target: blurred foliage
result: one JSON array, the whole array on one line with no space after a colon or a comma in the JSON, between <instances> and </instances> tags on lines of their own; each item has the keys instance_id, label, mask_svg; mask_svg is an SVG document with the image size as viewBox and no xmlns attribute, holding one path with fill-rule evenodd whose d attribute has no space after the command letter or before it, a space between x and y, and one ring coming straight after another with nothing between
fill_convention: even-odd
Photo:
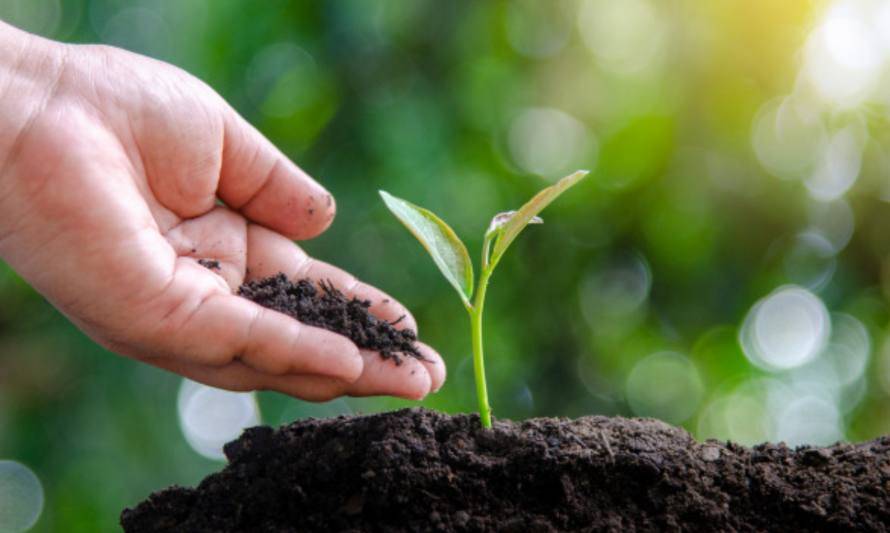
<instances>
[{"instance_id":1,"label":"blurred foliage","mask_svg":"<svg viewBox=\"0 0 890 533\"><path fill-rule=\"evenodd\" d=\"M577 168L591 168L594 174L544 214L546 224L526 231L494 277L486 319L488 373L495 416L657 415L684 426L699 438L731 438L745 442L782 438L804 441L835 437L855 441L890 432L890 355L886 292L890 287L890 142L884 69L887 40L869 41L879 63L864 61L861 32L823 22L841 2L733 0L723 2L570 0L469 2L334 0L329 2L204 0L4 0L0 17L35 33L70 42L106 42L168 61L206 81L338 199L339 215L331 230L304 247L398 297L415 312L424 340L440 349L450 368L447 386L422 404L450 412L475 410L468 327L460 305L413 239L386 212L375 191L383 188L437 212L465 236L481 235L491 214L518 206L547 182ZM47 504L36 531L111 531L122 508L171 483L194 484L220 465L196 455L181 437L176 410L177 377L109 354L93 344L0 262L0 456L29 465L44 483ZM825 365L771 368L753 363L749 350L779 346L778 359L817 338L825 315L852 317L859 367L825 376ZM280 424L302 416L378 411L412 404L394 399L345 399L317 406L263 392L260 401L264 423ZM786 283L804 287L818 297L760 324L757 312L776 308L756 303ZM820 62L817 28L823 28L833 68ZM746 348L743 324L750 322L760 347ZM823 363L846 341L832 332ZM858 23L889 23L887 9ZM860 94L838 81L871 85L866 96ZM846 370L853 356L836 363Z\"/></svg>"}]
</instances>

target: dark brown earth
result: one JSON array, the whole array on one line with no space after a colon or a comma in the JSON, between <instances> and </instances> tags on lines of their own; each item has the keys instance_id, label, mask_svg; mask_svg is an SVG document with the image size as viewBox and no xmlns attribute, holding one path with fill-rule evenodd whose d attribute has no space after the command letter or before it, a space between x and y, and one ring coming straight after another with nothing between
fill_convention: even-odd
<instances>
[{"instance_id":1,"label":"dark brown earth","mask_svg":"<svg viewBox=\"0 0 890 533\"><path fill-rule=\"evenodd\" d=\"M308 279L292 282L283 274L245 283L239 289L238 294L266 307L282 312L304 323L330 330L350 338L358 347L378 351L383 359L390 359L400 365L402 355L423 359L414 344L417 339L414 330L394 328L398 321L391 323L376 317L369 312L371 301L347 297L328 282L320 282L321 291Z\"/></svg>"},{"instance_id":2,"label":"dark brown earth","mask_svg":"<svg viewBox=\"0 0 890 533\"><path fill-rule=\"evenodd\" d=\"M220 270L221 266L220 261L211 259L201 258L203 259L198 259L198 263L206 268L210 270Z\"/></svg>"},{"instance_id":3,"label":"dark brown earth","mask_svg":"<svg viewBox=\"0 0 890 533\"><path fill-rule=\"evenodd\" d=\"M343 531L355 532L464 531L552 532L557 531L886 531L890 526L890 436L862 444L792 450L783 445L768 444L751 448L714 441L696 443L687 432L654 420L595 417L576 419L534 419L519 423L496 421L493 430L481 430L477 415L450 416L419 408L384 414L297 422L277 429L254 427L224 449L230 463L220 472L209 476L196 488L170 487L121 515L125 531L135 533L162 531L219 532L263 531L268 532Z\"/></svg>"}]
</instances>

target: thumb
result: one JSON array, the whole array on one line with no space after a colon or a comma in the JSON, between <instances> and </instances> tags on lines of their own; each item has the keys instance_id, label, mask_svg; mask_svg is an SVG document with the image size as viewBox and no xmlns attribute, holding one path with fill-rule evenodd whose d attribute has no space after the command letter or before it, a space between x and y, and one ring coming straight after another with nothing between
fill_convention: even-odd
<instances>
[{"instance_id":1,"label":"thumb","mask_svg":"<svg viewBox=\"0 0 890 533\"><path fill-rule=\"evenodd\" d=\"M286 157L265 137L233 110L229 109L225 117L222 164L217 194L228 206L239 211L247 218L293 239L301 240L314 237L326 230L335 216L335 204L331 194Z\"/></svg>"}]
</instances>

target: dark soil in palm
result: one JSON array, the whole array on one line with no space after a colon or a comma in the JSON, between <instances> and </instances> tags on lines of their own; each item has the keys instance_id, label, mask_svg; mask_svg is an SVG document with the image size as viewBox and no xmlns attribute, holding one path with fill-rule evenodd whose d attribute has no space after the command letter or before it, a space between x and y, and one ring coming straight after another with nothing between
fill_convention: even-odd
<instances>
[{"instance_id":1,"label":"dark soil in palm","mask_svg":"<svg viewBox=\"0 0 890 533\"><path fill-rule=\"evenodd\" d=\"M168 488L121 515L126 532L184 531L195 532L261 531L271 532L342 531L631 531L635 530L746 531L886 531L890 526L890 436L863 444L791 450L783 445L766 445L750 448L714 441L696 443L687 432L653 420L594 417L577 419L535 419L520 423L498 420L492 430L481 430L477 415L449 416L417 408L385 414L298 422L277 429L254 427L224 449L230 463L220 472L209 476L196 488Z\"/></svg>"},{"instance_id":2,"label":"dark soil in palm","mask_svg":"<svg viewBox=\"0 0 890 533\"><path fill-rule=\"evenodd\" d=\"M417 339L414 331L409 329L397 329L393 326L399 322L390 323L376 317L369 312L371 302L354 298L350 299L327 282L321 282L321 291L308 279L292 282L282 273L274 276L245 283L239 289L238 294L263 306L286 314L306 324L324 328L350 338L358 347L378 351L384 359L393 359L398 365L404 355L422 359L414 344Z\"/></svg>"}]
</instances>

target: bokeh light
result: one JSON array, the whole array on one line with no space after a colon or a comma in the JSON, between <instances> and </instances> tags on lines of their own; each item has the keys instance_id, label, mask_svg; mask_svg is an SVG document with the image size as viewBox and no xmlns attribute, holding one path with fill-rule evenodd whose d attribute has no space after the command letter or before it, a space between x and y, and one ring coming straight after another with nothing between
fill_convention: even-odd
<instances>
[{"instance_id":1,"label":"bokeh light","mask_svg":"<svg viewBox=\"0 0 890 533\"><path fill-rule=\"evenodd\" d=\"M795 284L800 285L812 291L817 291L825 287L831 280L836 270L837 261L835 257L835 247L827 238L817 231L810 230L797 235L794 244L788 251L784 261L785 272L788 279Z\"/></svg>"},{"instance_id":2,"label":"bokeh light","mask_svg":"<svg viewBox=\"0 0 890 533\"><path fill-rule=\"evenodd\" d=\"M271 117L286 117L301 109L313 104L313 94L319 81L318 68L312 56L303 49L290 42L271 44L265 48L253 58L247 72L247 94L257 108Z\"/></svg>"},{"instance_id":3,"label":"bokeh light","mask_svg":"<svg viewBox=\"0 0 890 533\"><path fill-rule=\"evenodd\" d=\"M625 0L618 2L607 0L581 0L578 18L578 28L586 46L604 68L622 74L635 74L646 73L659 67L663 56L667 30L664 25L664 17L659 13L655 3L645 0Z\"/></svg>"},{"instance_id":4,"label":"bokeh light","mask_svg":"<svg viewBox=\"0 0 890 533\"><path fill-rule=\"evenodd\" d=\"M634 413L639 416L654 417L676 424L684 421L691 417L697 409L703 393L703 384L697 368L685 355L674 352L662 352L647 356L635 364L627 378L626 391L627 400Z\"/></svg>"},{"instance_id":5,"label":"bokeh light","mask_svg":"<svg viewBox=\"0 0 890 533\"><path fill-rule=\"evenodd\" d=\"M853 211L848 202L842 199L829 202L813 202L809 208L809 227L815 232L830 242L834 254L838 253L846 247L853 235L855 228L855 219Z\"/></svg>"},{"instance_id":6,"label":"bokeh light","mask_svg":"<svg viewBox=\"0 0 890 533\"><path fill-rule=\"evenodd\" d=\"M797 286L786 286L778 289L755 304L749 312L740 331L740 340L745 354L753 364L766 370L778 370L794 368L804 364L816 356L826 344L831 330L831 325L827 309L821 300L810 291Z\"/></svg>"},{"instance_id":7,"label":"bokeh light","mask_svg":"<svg viewBox=\"0 0 890 533\"><path fill-rule=\"evenodd\" d=\"M778 177L788 179L801 178L809 174L815 166L818 154L822 153L827 142L827 132L817 110L803 98L787 97L773 100L763 105L755 118L752 134L752 142L756 155L763 166Z\"/></svg>"},{"instance_id":8,"label":"bokeh light","mask_svg":"<svg viewBox=\"0 0 890 533\"><path fill-rule=\"evenodd\" d=\"M603 264L594 265L578 287L580 308L583 316L597 334L619 333L635 326L643 317L652 282L650 267L643 256L637 253L624 253L615 256Z\"/></svg>"},{"instance_id":9,"label":"bokeh light","mask_svg":"<svg viewBox=\"0 0 890 533\"><path fill-rule=\"evenodd\" d=\"M245 428L255 426L260 423L259 409L253 393L238 393L214 388L184 379L181 384L178 399L178 410L180 427L186 440L195 452L209 459L224 460L223 446L238 437Z\"/></svg>"},{"instance_id":10,"label":"bokeh light","mask_svg":"<svg viewBox=\"0 0 890 533\"><path fill-rule=\"evenodd\" d=\"M841 106L853 106L862 102L871 95L880 74L884 58L876 36L869 22L875 2L856 0L837 1L828 8L823 20L812 33L805 48L804 73L824 98Z\"/></svg>"},{"instance_id":11,"label":"bokeh light","mask_svg":"<svg viewBox=\"0 0 890 533\"><path fill-rule=\"evenodd\" d=\"M859 175L861 163L861 154L865 137L864 128L851 125L844 128L832 135L820 156L813 173L806 179L806 187L814 198L821 201L829 201L837 199L848 191L852 187Z\"/></svg>"},{"instance_id":12,"label":"bokeh light","mask_svg":"<svg viewBox=\"0 0 890 533\"><path fill-rule=\"evenodd\" d=\"M580 121L563 111L552 108L529 108L523 110L511 123L509 134L509 145L511 154L514 160L524 171L548 177L560 176L571 168L582 166L585 161L588 167L592 166L596 147L595 140Z\"/></svg>"},{"instance_id":13,"label":"bokeh light","mask_svg":"<svg viewBox=\"0 0 890 533\"><path fill-rule=\"evenodd\" d=\"M768 344L791 356L779 358L764 356L764 350L755 346L757 318L749 314L743 327L740 341L753 363L775 373L775 377L750 380L711 401L699 420L698 431L700 436L724 433L739 442L750 444L767 441L783 441L790 445L825 445L844 439L845 418L865 399L867 384L863 379L872 352L870 334L862 321L847 313L834 313L829 316L822 316L824 308L814 295L796 287L782 287L756 305L750 313L758 313L772 299L773 308L765 312L791 316L787 322L777 322L775 316L767 317L771 323L781 324L786 337ZM815 353L811 352L812 339L823 336L819 332L829 327L823 320L830 321L830 334ZM776 330L767 329L762 335L777 335Z\"/></svg>"},{"instance_id":14,"label":"bokeh light","mask_svg":"<svg viewBox=\"0 0 890 533\"><path fill-rule=\"evenodd\" d=\"M832 315L832 331L830 341L822 357L829 363L833 370L838 384L843 386L850 385L858 381L864 374L869 362L872 350L870 335L862 322L850 314L836 313Z\"/></svg>"},{"instance_id":15,"label":"bokeh light","mask_svg":"<svg viewBox=\"0 0 890 533\"><path fill-rule=\"evenodd\" d=\"M27 531L34 526L41 514L44 504L44 493L42 485L34 472L24 465L18 462L9 460L0 460L0 533L15 533Z\"/></svg>"},{"instance_id":16,"label":"bokeh light","mask_svg":"<svg viewBox=\"0 0 890 533\"><path fill-rule=\"evenodd\" d=\"M813 395L797 396L788 399L778 416L776 440L784 442L790 446L811 445L829 445L843 439L842 420L836 405L824 397Z\"/></svg>"},{"instance_id":17,"label":"bokeh light","mask_svg":"<svg viewBox=\"0 0 890 533\"><path fill-rule=\"evenodd\" d=\"M545 58L553 56L562 50L568 43L572 33L571 15L570 11L571 3L565 0L557 0L543 3L536 0L520 0L511 3L511 8L506 11L506 33L511 46L518 52L526 56L534 58Z\"/></svg>"},{"instance_id":18,"label":"bokeh light","mask_svg":"<svg viewBox=\"0 0 890 533\"><path fill-rule=\"evenodd\" d=\"M754 378L743 382L731 389L729 393L712 402L699 421L699 430L700 436L713 435L723 435L735 442L747 445L752 445L773 440L776 433L776 424L773 413L776 402L775 396L785 388L778 380L763 378Z\"/></svg>"}]
</instances>

